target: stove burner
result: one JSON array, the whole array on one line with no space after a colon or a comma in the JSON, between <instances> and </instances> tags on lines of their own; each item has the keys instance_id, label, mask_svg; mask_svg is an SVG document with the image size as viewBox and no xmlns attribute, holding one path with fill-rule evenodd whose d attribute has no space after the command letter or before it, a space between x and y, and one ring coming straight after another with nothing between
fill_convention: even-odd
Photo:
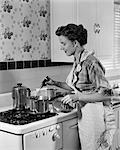
<instances>
[{"instance_id":1,"label":"stove burner","mask_svg":"<svg viewBox=\"0 0 120 150\"><path fill-rule=\"evenodd\" d=\"M53 116L57 115L56 113L46 112L48 113L40 114L32 114L30 110L29 109L21 110L11 109L13 110L3 111L5 112L0 112L0 121L3 122L15 125L23 125L33 122L48 118L52 117Z\"/></svg>"}]
</instances>

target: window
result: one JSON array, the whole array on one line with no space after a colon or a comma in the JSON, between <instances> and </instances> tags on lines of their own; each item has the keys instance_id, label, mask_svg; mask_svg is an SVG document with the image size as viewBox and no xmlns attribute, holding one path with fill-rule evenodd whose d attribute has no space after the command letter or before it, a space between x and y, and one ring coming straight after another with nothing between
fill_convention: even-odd
<instances>
[{"instance_id":1,"label":"window","mask_svg":"<svg viewBox=\"0 0 120 150\"><path fill-rule=\"evenodd\" d=\"M120 0L115 0L114 3L114 35L113 33L114 37L114 41L113 54L112 52L111 56L101 60L101 61L103 64L106 70L106 75L109 77L113 77L115 79L120 77Z\"/></svg>"},{"instance_id":2,"label":"window","mask_svg":"<svg viewBox=\"0 0 120 150\"><path fill-rule=\"evenodd\" d=\"M114 62L113 60L114 64L114 68L120 68L120 0L119 1L115 1L114 6L114 51L113 58Z\"/></svg>"}]
</instances>

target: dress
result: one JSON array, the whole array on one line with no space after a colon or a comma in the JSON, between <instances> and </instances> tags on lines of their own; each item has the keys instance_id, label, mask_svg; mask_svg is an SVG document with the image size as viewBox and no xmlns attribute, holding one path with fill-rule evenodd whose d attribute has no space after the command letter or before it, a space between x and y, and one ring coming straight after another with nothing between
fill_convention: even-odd
<instances>
[{"instance_id":1,"label":"dress","mask_svg":"<svg viewBox=\"0 0 120 150\"><path fill-rule=\"evenodd\" d=\"M79 102L78 107L79 105L78 114L78 127L80 139L82 150L113 150L112 147L112 143L114 134L116 130L115 121L115 117L112 106L109 101L105 101L107 102L86 103ZM66 80L67 84L74 89L75 93L79 92L83 92L86 94L95 93L93 92L98 92L104 95L107 94L107 95L111 95L111 90L109 84L104 75L105 73L104 67L102 65L96 57L94 57L93 52L89 52L85 50L75 56L75 59L72 70L70 72ZM81 110L82 114L82 117L79 115Z\"/></svg>"}]
</instances>

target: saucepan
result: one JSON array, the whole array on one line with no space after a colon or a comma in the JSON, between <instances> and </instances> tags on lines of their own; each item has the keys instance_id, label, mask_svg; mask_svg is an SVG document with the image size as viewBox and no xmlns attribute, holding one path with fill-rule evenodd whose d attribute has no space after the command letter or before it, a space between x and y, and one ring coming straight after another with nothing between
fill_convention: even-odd
<instances>
[{"instance_id":1,"label":"saucepan","mask_svg":"<svg viewBox=\"0 0 120 150\"><path fill-rule=\"evenodd\" d=\"M49 111L49 100L47 96L31 96L29 100L30 102L30 107L31 113L36 113L34 114L43 113L41 114L46 113Z\"/></svg>"},{"instance_id":2,"label":"saucepan","mask_svg":"<svg viewBox=\"0 0 120 150\"><path fill-rule=\"evenodd\" d=\"M48 97L49 101L50 100L55 97L56 97L56 95L57 89L53 88L44 87L38 90L40 91L36 94L39 95Z\"/></svg>"}]
</instances>

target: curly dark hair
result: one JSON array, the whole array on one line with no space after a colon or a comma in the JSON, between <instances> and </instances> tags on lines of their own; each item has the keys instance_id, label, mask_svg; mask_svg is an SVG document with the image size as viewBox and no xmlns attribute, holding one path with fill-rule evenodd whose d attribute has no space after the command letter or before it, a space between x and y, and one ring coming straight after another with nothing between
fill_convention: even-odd
<instances>
[{"instance_id":1,"label":"curly dark hair","mask_svg":"<svg viewBox=\"0 0 120 150\"><path fill-rule=\"evenodd\" d=\"M57 36L61 36L62 35L66 37L70 40L73 41L77 40L80 44L82 46L86 44L87 44L87 31L83 26L82 24L78 25L74 24L69 24L65 26L62 26L58 27L58 28L55 33Z\"/></svg>"}]
</instances>

